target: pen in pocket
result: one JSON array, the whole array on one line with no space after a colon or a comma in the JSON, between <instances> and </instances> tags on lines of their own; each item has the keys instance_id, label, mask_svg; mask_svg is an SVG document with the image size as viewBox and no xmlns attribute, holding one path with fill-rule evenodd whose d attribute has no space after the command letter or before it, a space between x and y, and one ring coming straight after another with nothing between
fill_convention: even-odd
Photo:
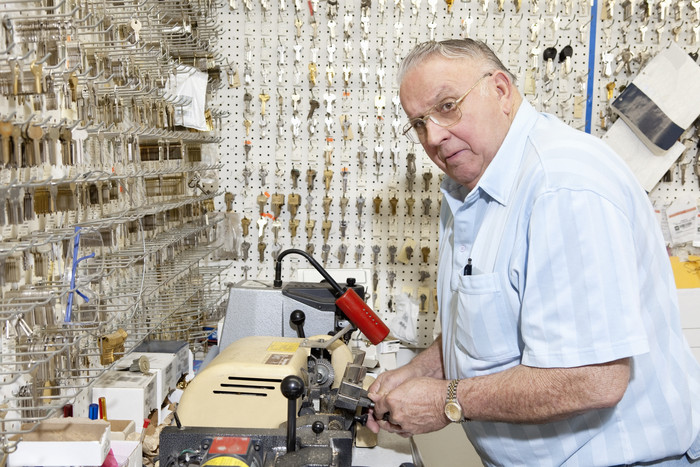
<instances>
[{"instance_id":1,"label":"pen in pocket","mask_svg":"<svg viewBox=\"0 0 700 467\"><path fill-rule=\"evenodd\" d=\"M472 259L470 258L469 257L466 266L465 264L463 275L472 275Z\"/></svg>"}]
</instances>

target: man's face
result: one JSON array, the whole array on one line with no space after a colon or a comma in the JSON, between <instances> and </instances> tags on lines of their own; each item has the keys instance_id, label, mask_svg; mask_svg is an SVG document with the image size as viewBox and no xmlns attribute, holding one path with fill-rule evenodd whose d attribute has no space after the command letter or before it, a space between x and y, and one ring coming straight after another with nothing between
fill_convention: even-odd
<instances>
[{"instance_id":1,"label":"man's face","mask_svg":"<svg viewBox=\"0 0 700 467\"><path fill-rule=\"evenodd\" d=\"M470 190L474 187L498 151L509 129L513 110L511 83L503 72L497 71L486 77L460 102L461 118L454 126L445 129L429 119L425 121L426 133L421 143L430 159L450 177ZM486 73L484 67L467 59L448 59L436 54L408 71L401 84L400 95L402 105L409 118L423 117L433 106L444 101L458 99Z\"/></svg>"}]
</instances>

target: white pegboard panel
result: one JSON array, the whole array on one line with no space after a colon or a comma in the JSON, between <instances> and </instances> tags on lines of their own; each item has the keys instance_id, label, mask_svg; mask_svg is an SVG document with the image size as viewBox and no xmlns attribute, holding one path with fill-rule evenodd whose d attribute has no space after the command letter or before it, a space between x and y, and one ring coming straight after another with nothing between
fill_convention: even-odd
<instances>
[{"instance_id":1,"label":"white pegboard panel","mask_svg":"<svg viewBox=\"0 0 700 467\"><path fill-rule=\"evenodd\" d=\"M233 210L250 222L248 235L241 235L235 269L238 277L273 278L275 253L290 247L306 249L327 266L370 268L375 276L371 306L386 318L391 311L392 297L404 291L424 300L426 313L421 315L421 342L431 342L434 311L440 173L421 151L396 132L406 119L397 102L396 74L399 61L415 44L431 39L473 37L489 43L516 77L523 95L538 109L555 114L576 128L586 128L586 100L590 98L592 133L602 135L601 117L607 110L607 82L600 59L602 52L623 50L621 19L602 19L599 5L581 1L510 2L417 0L334 2L276 0L258 2L230 0L221 16L225 29L221 39L228 63L229 88L221 91L217 105L231 114L223 130L221 185L235 195ZM273 232L273 209L269 199L261 212L257 200L264 195L284 195L276 238ZM289 194L300 195L296 236L290 230ZM634 76L640 66L634 63L631 71L615 69L618 85ZM573 48L569 70L558 59L565 46ZM547 48L555 48L557 57L548 66L542 55ZM627 45L642 53L647 45L636 45L632 34L627 31ZM309 170L317 173L311 189L306 185ZM595 67L590 79L593 93L588 96L589 62ZM614 15L622 15L622 5L614 4ZM596 39L595 51L590 50L591 33ZM408 174L415 165L415 177L411 185ZM313 99L320 106L309 116ZM263 231L257 226L260 219L268 221ZM333 171L327 186L324 179L326 171ZM313 86L310 74L314 66L317 74ZM407 245L413 250L410 260L405 254ZM260 258L258 244L267 244ZM384 98L383 107L377 108L377 99ZM324 221L329 228L326 238L323 231ZM262 95L268 96L263 113ZM374 199L382 199L376 212Z\"/></svg>"},{"instance_id":2,"label":"white pegboard panel","mask_svg":"<svg viewBox=\"0 0 700 467\"><path fill-rule=\"evenodd\" d=\"M591 133L602 136L615 118L609 106L619 94L637 75L650 59L672 43L678 45L696 61L700 47L700 3L668 0L659 2L651 0L640 2L627 0L622 2L603 1L598 6L598 22L597 26L592 121ZM698 121L680 137L688 149L671 169L649 194L651 200L657 207L664 208L680 197L697 199L700 206L700 173L697 164L699 147ZM699 254L700 250L688 244L670 248L671 253L676 255Z\"/></svg>"}]
</instances>

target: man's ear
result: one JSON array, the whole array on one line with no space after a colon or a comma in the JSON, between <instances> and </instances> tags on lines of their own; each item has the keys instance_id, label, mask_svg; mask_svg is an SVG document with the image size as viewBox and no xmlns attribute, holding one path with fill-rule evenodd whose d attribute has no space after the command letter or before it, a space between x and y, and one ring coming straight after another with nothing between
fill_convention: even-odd
<instances>
[{"instance_id":1,"label":"man's ear","mask_svg":"<svg viewBox=\"0 0 700 467\"><path fill-rule=\"evenodd\" d=\"M513 85L511 80L507 73L506 73L501 70L495 70L492 75L496 88L497 95L500 102L504 109L509 112L512 108L512 104L514 95Z\"/></svg>"}]
</instances>

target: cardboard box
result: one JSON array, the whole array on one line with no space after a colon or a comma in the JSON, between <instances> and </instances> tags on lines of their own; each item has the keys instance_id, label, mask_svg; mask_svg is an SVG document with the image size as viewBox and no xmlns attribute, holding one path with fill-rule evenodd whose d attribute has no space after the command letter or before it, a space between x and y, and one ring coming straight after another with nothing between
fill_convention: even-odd
<instances>
[{"instance_id":1,"label":"cardboard box","mask_svg":"<svg viewBox=\"0 0 700 467\"><path fill-rule=\"evenodd\" d=\"M129 435L135 432L135 425L134 421L130 420L119 420L111 419L107 421L110 423L111 439L113 441L118 440L122 441L128 439Z\"/></svg>"},{"instance_id":2,"label":"cardboard box","mask_svg":"<svg viewBox=\"0 0 700 467\"><path fill-rule=\"evenodd\" d=\"M92 389L92 403L97 403L100 397L106 397L107 419L133 420L135 426L135 431L140 433L143 426L143 420L149 417L150 413L158 408L156 388L156 378L154 373L146 374L136 372L109 370L99 377L95 382Z\"/></svg>"},{"instance_id":3,"label":"cardboard box","mask_svg":"<svg viewBox=\"0 0 700 467\"><path fill-rule=\"evenodd\" d=\"M22 439L17 445L17 449L8 456L8 466L101 466L110 450L110 424L102 420L91 420L84 418L56 418L43 421L31 432L16 436L15 439Z\"/></svg>"}]
</instances>

